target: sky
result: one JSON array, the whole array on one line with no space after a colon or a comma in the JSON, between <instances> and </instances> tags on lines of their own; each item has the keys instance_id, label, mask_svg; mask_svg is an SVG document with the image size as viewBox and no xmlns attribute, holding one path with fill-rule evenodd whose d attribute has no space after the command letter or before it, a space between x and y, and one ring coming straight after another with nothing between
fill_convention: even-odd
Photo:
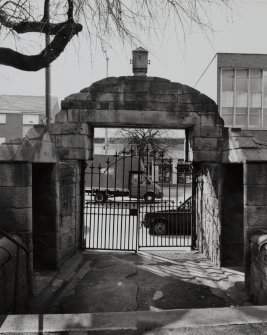
<instances>
[{"instance_id":1,"label":"sky","mask_svg":"<svg viewBox=\"0 0 267 335\"><path fill-rule=\"evenodd\" d=\"M209 14L214 31L204 33L195 27L186 36L185 41L180 30L176 30L170 26L166 32L164 38L151 37L144 40L144 46L149 52L150 64L148 70L148 75L162 77L194 87L216 101L216 61L215 54L219 52L244 53L267 53L267 22L266 18L267 8L267 0L233 0L232 11L221 8L214 7ZM80 34L67 47L64 52L52 65L52 95L58 97L60 101L70 94L78 92L83 88L89 86L94 82L106 77L106 55L98 45L92 47L84 35ZM0 94L33 95L44 95L45 79L44 70L34 73L25 72L0 65ZM130 61L132 57L131 52L137 46L126 45L122 48L121 44L115 43L112 48L107 48L108 60L108 76L115 76L131 75L132 71ZM17 44L22 43L22 51L29 52L31 43L37 51L41 46L43 37L38 36L38 45L34 37L30 36L30 42L18 41ZM13 46L11 38L0 41L0 46ZM213 60L200 81L198 81L213 58Z\"/></svg>"}]
</instances>

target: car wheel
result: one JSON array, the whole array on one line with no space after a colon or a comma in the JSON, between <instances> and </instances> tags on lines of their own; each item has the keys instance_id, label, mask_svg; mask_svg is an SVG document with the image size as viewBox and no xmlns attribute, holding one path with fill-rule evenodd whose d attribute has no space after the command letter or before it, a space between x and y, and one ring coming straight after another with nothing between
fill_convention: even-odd
<instances>
[{"instance_id":1,"label":"car wheel","mask_svg":"<svg viewBox=\"0 0 267 335\"><path fill-rule=\"evenodd\" d=\"M164 235L166 232L166 223L161 221L154 224L154 233L157 235Z\"/></svg>"},{"instance_id":2,"label":"car wheel","mask_svg":"<svg viewBox=\"0 0 267 335\"><path fill-rule=\"evenodd\" d=\"M155 199L155 194L153 193L147 193L144 195L144 199L146 203L154 203Z\"/></svg>"},{"instance_id":3,"label":"car wheel","mask_svg":"<svg viewBox=\"0 0 267 335\"><path fill-rule=\"evenodd\" d=\"M106 200L106 196L104 192L97 192L95 195L95 202L98 203L104 203Z\"/></svg>"}]
</instances>

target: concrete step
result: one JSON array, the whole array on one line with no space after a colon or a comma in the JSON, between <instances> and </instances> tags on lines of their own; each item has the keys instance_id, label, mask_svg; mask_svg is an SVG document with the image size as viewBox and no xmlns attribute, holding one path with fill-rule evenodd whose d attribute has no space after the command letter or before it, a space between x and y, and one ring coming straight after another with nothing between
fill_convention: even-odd
<instances>
[{"instance_id":1,"label":"concrete step","mask_svg":"<svg viewBox=\"0 0 267 335\"><path fill-rule=\"evenodd\" d=\"M248 334L244 331L245 327L249 327L249 334L254 334L252 325L256 325L257 331L255 334L261 334L260 327L264 330L267 322L267 306L244 306L246 307L195 309L186 309L162 311L146 311L107 313L62 314L28 315L4 315L0 316L0 334L96 334L104 335L109 334L158 334L163 335L168 334L202 334L201 328L204 334L215 334L218 328L223 327L227 330L242 326L243 330L237 334ZM218 332L221 334L227 333L225 332Z\"/></svg>"}]
</instances>

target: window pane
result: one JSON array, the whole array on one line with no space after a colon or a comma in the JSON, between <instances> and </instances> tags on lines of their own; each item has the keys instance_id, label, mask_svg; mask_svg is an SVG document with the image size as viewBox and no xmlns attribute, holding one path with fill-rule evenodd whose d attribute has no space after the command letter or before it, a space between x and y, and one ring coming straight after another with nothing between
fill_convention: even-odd
<instances>
[{"instance_id":1,"label":"window pane","mask_svg":"<svg viewBox=\"0 0 267 335\"><path fill-rule=\"evenodd\" d=\"M248 110L247 108L236 108L236 114L247 114Z\"/></svg>"},{"instance_id":2,"label":"window pane","mask_svg":"<svg viewBox=\"0 0 267 335\"><path fill-rule=\"evenodd\" d=\"M246 92L247 90L247 80L248 82L247 78L239 77L240 78L236 78L236 91L241 91Z\"/></svg>"},{"instance_id":3,"label":"window pane","mask_svg":"<svg viewBox=\"0 0 267 335\"><path fill-rule=\"evenodd\" d=\"M262 75L262 70L258 69L251 69L250 72L250 76L253 77L261 77Z\"/></svg>"},{"instance_id":4,"label":"window pane","mask_svg":"<svg viewBox=\"0 0 267 335\"><path fill-rule=\"evenodd\" d=\"M247 128L247 122L248 118L247 113L248 115L248 109L246 108L236 108L235 125L235 126Z\"/></svg>"},{"instance_id":5,"label":"window pane","mask_svg":"<svg viewBox=\"0 0 267 335\"><path fill-rule=\"evenodd\" d=\"M250 78L250 91L253 92L261 92L261 78Z\"/></svg>"},{"instance_id":6,"label":"window pane","mask_svg":"<svg viewBox=\"0 0 267 335\"><path fill-rule=\"evenodd\" d=\"M251 93L250 96L250 107L261 107L261 93Z\"/></svg>"},{"instance_id":7,"label":"window pane","mask_svg":"<svg viewBox=\"0 0 267 335\"><path fill-rule=\"evenodd\" d=\"M256 128L260 129L261 127L261 110L259 109L254 109L254 108L249 110L249 127Z\"/></svg>"},{"instance_id":8,"label":"window pane","mask_svg":"<svg viewBox=\"0 0 267 335\"><path fill-rule=\"evenodd\" d=\"M234 92L225 91L227 92L222 92L221 99L221 106L224 107L232 107L234 106L233 93Z\"/></svg>"},{"instance_id":9,"label":"window pane","mask_svg":"<svg viewBox=\"0 0 267 335\"><path fill-rule=\"evenodd\" d=\"M222 76L229 76L233 77L234 75L234 70L222 70ZM267 73L266 74L267 76Z\"/></svg>"},{"instance_id":10,"label":"window pane","mask_svg":"<svg viewBox=\"0 0 267 335\"><path fill-rule=\"evenodd\" d=\"M266 92L267 92L267 76L265 77L263 77L263 91Z\"/></svg>"},{"instance_id":11,"label":"window pane","mask_svg":"<svg viewBox=\"0 0 267 335\"><path fill-rule=\"evenodd\" d=\"M225 126L233 126L233 120L234 108L223 108L222 107L221 116L223 119L225 123Z\"/></svg>"},{"instance_id":12,"label":"window pane","mask_svg":"<svg viewBox=\"0 0 267 335\"><path fill-rule=\"evenodd\" d=\"M267 108L263 109L263 128L266 129L267 129L267 109L265 109Z\"/></svg>"},{"instance_id":13,"label":"window pane","mask_svg":"<svg viewBox=\"0 0 267 335\"><path fill-rule=\"evenodd\" d=\"M38 124L39 122L39 115L38 115L27 114L23 115L23 124Z\"/></svg>"},{"instance_id":14,"label":"window pane","mask_svg":"<svg viewBox=\"0 0 267 335\"><path fill-rule=\"evenodd\" d=\"M232 127L233 125L233 115L227 114L226 115L222 115L222 117L224 121L226 127L230 127L228 126Z\"/></svg>"},{"instance_id":15,"label":"window pane","mask_svg":"<svg viewBox=\"0 0 267 335\"><path fill-rule=\"evenodd\" d=\"M236 70L236 76L239 77L248 77L248 70Z\"/></svg>"},{"instance_id":16,"label":"window pane","mask_svg":"<svg viewBox=\"0 0 267 335\"><path fill-rule=\"evenodd\" d=\"M233 91L234 84L233 86L234 79L233 81L234 78L229 76L228 76L223 76L222 79L222 91Z\"/></svg>"},{"instance_id":17,"label":"window pane","mask_svg":"<svg viewBox=\"0 0 267 335\"><path fill-rule=\"evenodd\" d=\"M6 140L6 138L4 137L0 137L0 144L4 143Z\"/></svg>"},{"instance_id":18,"label":"window pane","mask_svg":"<svg viewBox=\"0 0 267 335\"><path fill-rule=\"evenodd\" d=\"M248 106L247 99L247 93L245 92L236 92L236 107L246 107Z\"/></svg>"},{"instance_id":19,"label":"window pane","mask_svg":"<svg viewBox=\"0 0 267 335\"><path fill-rule=\"evenodd\" d=\"M235 121L235 126L246 128L247 128L247 115L242 114L238 115L240 114L236 114Z\"/></svg>"},{"instance_id":20,"label":"window pane","mask_svg":"<svg viewBox=\"0 0 267 335\"><path fill-rule=\"evenodd\" d=\"M6 122L6 114L0 114L0 124L5 124Z\"/></svg>"},{"instance_id":21,"label":"window pane","mask_svg":"<svg viewBox=\"0 0 267 335\"><path fill-rule=\"evenodd\" d=\"M234 108L222 108L222 112L220 113L225 114L234 114Z\"/></svg>"}]
</instances>

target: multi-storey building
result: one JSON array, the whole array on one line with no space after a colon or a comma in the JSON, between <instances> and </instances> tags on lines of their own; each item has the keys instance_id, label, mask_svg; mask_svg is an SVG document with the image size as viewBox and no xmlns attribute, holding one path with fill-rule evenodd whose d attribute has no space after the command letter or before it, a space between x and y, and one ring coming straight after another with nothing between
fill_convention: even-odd
<instances>
[{"instance_id":1,"label":"multi-storey building","mask_svg":"<svg viewBox=\"0 0 267 335\"><path fill-rule=\"evenodd\" d=\"M263 54L250 54L228 53L217 53L217 101L221 115L224 120L226 127L246 129L257 130L267 129L267 55Z\"/></svg>"},{"instance_id":2,"label":"multi-storey building","mask_svg":"<svg viewBox=\"0 0 267 335\"><path fill-rule=\"evenodd\" d=\"M28 130L35 124L44 123L46 118L45 113L45 96L31 96L9 95L0 95L0 144L8 140L13 138L24 137ZM59 108L58 99L55 97L51 97L51 121L53 122L55 114L59 112Z\"/></svg>"}]
</instances>

